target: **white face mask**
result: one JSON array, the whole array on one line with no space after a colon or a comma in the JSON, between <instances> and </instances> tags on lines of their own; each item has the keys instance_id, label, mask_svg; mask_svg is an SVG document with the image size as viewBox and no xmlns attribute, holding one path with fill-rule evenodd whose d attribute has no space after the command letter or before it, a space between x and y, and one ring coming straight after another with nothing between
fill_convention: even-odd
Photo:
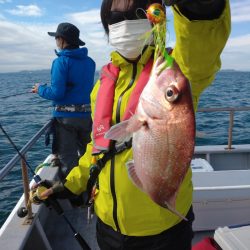
<instances>
[{"instance_id":1,"label":"white face mask","mask_svg":"<svg viewBox=\"0 0 250 250\"><path fill-rule=\"evenodd\" d=\"M130 59L134 59L138 57L142 52L144 46L151 44L152 40L152 35L147 40L145 34L152 29L150 22L146 19L139 19L135 20L126 20L115 24L109 25L109 39L110 45L114 47L120 54L126 58Z\"/></svg>"}]
</instances>

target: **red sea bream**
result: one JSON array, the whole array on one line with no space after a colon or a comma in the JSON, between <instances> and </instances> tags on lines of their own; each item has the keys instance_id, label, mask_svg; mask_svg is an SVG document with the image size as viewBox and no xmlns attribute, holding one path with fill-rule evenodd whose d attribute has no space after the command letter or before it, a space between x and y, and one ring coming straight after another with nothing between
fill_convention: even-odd
<instances>
[{"instance_id":1,"label":"red sea bream","mask_svg":"<svg viewBox=\"0 0 250 250\"><path fill-rule=\"evenodd\" d=\"M184 217L175 210L175 201L178 190L186 174L190 164L194 150L195 138L195 117L193 108L190 84L181 71L176 63L172 67L164 68L166 63L162 58L158 58L153 67L150 78L146 86L142 92L139 100L136 113L129 119L114 126L106 133L105 138L121 141L126 140L132 136L133 138L133 160L127 163L128 173L131 179L136 186L149 195L152 200L161 206L167 208L181 217Z\"/></svg>"}]
</instances>

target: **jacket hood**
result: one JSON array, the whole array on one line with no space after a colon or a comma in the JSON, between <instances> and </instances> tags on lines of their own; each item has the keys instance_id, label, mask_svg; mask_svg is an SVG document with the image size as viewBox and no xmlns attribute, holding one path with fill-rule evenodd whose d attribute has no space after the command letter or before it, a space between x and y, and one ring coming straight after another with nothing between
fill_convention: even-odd
<instances>
[{"instance_id":1,"label":"jacket hood","mask_svg":"<svg viewBox=\"0 0 250 250\"><path fill-rule=\"evenodd\" d=\"M85 48L69 49L65 49L58 52L59 51L55 51L55 52L58 57L63 56L65 56L73 58L77 58L81 59L87 57L88 53L88 49L84 47Z\"/></svg>"}]
</instances>

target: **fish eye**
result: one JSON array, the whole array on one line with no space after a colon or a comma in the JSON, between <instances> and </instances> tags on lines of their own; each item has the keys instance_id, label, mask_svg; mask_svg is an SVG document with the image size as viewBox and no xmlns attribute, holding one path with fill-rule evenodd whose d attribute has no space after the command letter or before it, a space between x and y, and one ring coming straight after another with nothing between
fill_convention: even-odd
<instances>
[{"instance_id":1,"label":"fish eye","mask_svg":"<svg viewBox=\"0 0 250 250\"><path fill-rule=\"evenodd\" d=\"M179 92L177 88L173 85L172 86L170 85L167 89L165 95L165 97L168 102L172 102L176 101L179 96Z\"/></svg>"}]
</instances>

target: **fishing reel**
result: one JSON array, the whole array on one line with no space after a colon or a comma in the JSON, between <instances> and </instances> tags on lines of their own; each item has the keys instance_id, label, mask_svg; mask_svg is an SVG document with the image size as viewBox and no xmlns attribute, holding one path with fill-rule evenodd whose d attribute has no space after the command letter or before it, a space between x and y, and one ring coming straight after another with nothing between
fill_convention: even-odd
<instances>
[{"instance_id":1,"label":"fishing reel","mask_svg":"<svg viewBox=\"0 0 250 250\"><path fill-rule=\"evenodd\" d=\"M28 214L28 211L26 207L20 207L17 211L17 213L18 217L23 218Z\"/></svg>"},{"instance_id":2,"label":"fishing reel","mask_svg":"<svg viewBox=\"0 0 250 250\"><path fill-rule=\"evenodd\" d=\"M41 194L48 189L44 186L39 185L37 188L30 191L30 195L29 199L31 203L38 205L39 205L43 202L49 197L45 196L47 197L42 197Z\"/></svg>"},{"instance_id":3,"label":"fishing reel","mask_svg":"<svg viewBox=\"0 0 250 250\"><path fill-rule=\"evenodd\" d=\"M49 197L41 197L41 195L45 190L46 192L47 188L43 186L39 186L35 189L31 190L29 195L29 199L28 203L32 203L38 205L39 205L47 199ZM23 218L28 214L28 209L25 207L20 207L17 211L17 213L18 217Z\"/></svg>"}]
</instances>

